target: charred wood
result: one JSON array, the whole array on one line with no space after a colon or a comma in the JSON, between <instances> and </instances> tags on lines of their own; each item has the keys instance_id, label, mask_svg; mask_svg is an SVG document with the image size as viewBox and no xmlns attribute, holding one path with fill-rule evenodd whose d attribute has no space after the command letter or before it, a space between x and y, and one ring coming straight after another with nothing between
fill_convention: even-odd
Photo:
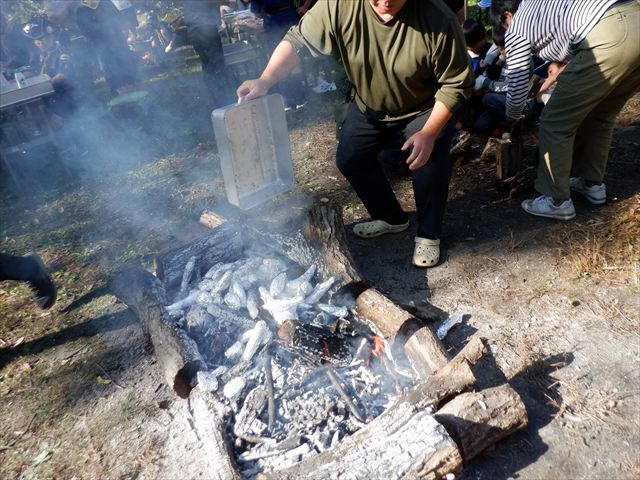
<instances>
[{"instance_id":1,"label":"charred wood","mask_svg":"<svg viewBox=\"0 0 640 480\"><path fill-rule=\"evenodd\" d=\"M292 467L266 475L265 478L284 480L337 478L342 479L376 478L395 479L435 479L444 477L448 473L458 473L462 467L462 458L459 450L451 438L430 414L442 401L472 386L476 379L470 368L481 358L485 350L483 340L476 338L469 342L457 356L435 374L413 388L399 399L396 404L355 434L346 438L336 447L302 461Z\"/></svg>"},{"instance_id":2,"label":"charred wood","mask_svg":"<svg viewBox=\"0 0 640 480\"><path fill-rule=\"evenodd\" d=\"M345 402L350 411L358 421L365 422L365 418L351 397L342 385L336 375L332 368L327 368L325 372L326 376L330 381L333 386Z\"/></svg>"},{"instance_id":3,"label":"charred wood","mask_svg":"<svg viewBox=\"0 0 640 480\"><path fill-rule=\"evenodd\" d=\"M111 292L132 310L140 322L147 337L153 346L155 354L163 371L167 383L177 395L183 398L188 397L198 370L206 369L205 364L196 344L183 329L177 326L175 321L171 318L163 306L168 303L166 294L163 284L154 276L139 266L128 266L114 273L111 277L109 287Z\"/></svg>"},{"instance_id":4,"label":"charred wood","mask_svg":"<svg viewBox=\"0 0 640 480\"><path fill-rule=\"evenodd\" d=\"M327 203L315 203L306 217L301 217L298 222L292 222L288 219L276 228L272 225L266 229L264 223L253 223L246 228L247 242L250 244L257 243L285 255L294 262L304 266L316 264L320 273L325 279L332 276L337 278L336 285L341 286L350 285L354 286L362 284L364 280L356 268L347 243L341 211L334 205ZM286 233L281 232L286 228Z\"/></svg>"},{"instance_id":5,"label":"charred wood","mask_svg":"<svg viewBox=\"0 0 640 480\"><path fill-rule=\"evenodd\" d=\"M265 376L265 379L268 404L268 422L267 427L269 432L272 432L275 419L275 413L276 409L274 391L273 375L271 362L272 360L270 353L263 356L263 364Z\"/></svg>"},{"instance_id":6,"label":"charred wood","mask_svg":"<svg viewBox=\"0 0 640 480\"><path fill-rule=\"evenodd\" d=\"M228 222L214 229L207 235L185 245L167 252L162 255L165 285L171 287L178 285L181 281L185 266L191 256L196 256L196 267L202 274L209 268L217 262L231 262L237 260L242 253L241 227L237 223Z\"/></svg>"},{"instance_id":7,"label":"charred wood","mask_svg":"<svg viewBox=\"0 0 640 480\"><path fill-rule=\"evenodd\" d=\"M306 358L314 358L319 362L326 362L336 364L348 364L352 358L352 354L348 344L344 339L329 331L322 328L304 324L295 321L287 320L282 324L278 330L278 338L288 346L289 350L299 351L303 352Z\"/></svg>"},{"instance_id":8,"label":"charred wood","mask_svg":"<svg viewBox=\"0 0 640 480\"><path fill-rule=\"evenodd\" d=\"M209 466L206 477L217 480L240 480L240 475L234 462L230 447L224 437L226 412L223 404L218 401L213 395L195 388L189 398L189 408L194 419L196 430L206 452L205 458Z\"/></svg>"}]
</instances>

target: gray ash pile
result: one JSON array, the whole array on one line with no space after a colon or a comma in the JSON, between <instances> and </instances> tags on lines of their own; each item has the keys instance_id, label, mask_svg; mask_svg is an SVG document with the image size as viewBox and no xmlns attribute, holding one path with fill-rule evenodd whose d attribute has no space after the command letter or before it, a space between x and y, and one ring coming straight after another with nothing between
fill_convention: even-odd
<instances>
[{"instance_id":1,"label":"gray ash pile","mask_svg":"<svg viewBox=\"0 0 640 480\"><path fill-rule=\"evenodd\" d=\"M305 270L280 259L252 256L230 263L217 263L199 280L194 273L195 257L187 263L176 301L165 308L197 344L209 370L197 373L198 387L217 396L229 406L228 433L236 450L236 457L244 476L252 478L256 473L283 468L334 446L344 437L358 430L387 409L404 390L414 383L415 375L409 367L398 365L385 345L357 316L347 296L336 294L335 278L319 279L314 264Z\"/></svg>"}]
</instances>

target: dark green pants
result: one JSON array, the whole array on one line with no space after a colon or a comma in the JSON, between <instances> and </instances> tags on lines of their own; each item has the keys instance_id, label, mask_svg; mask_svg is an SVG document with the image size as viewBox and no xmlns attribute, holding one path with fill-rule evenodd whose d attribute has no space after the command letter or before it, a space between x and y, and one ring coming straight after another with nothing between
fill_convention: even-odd
<instances>
[{"instance_id":1,"label":"dark green pants","mask_svg":"<svg viewBox=\"0 0 640 480\"><path fill-rule=\"evenodd\" d=\"M544 110L540 130L540 162L535 187L541 193L557 199L565 199L570 197L569 176L579 176L589 181L601 182L604 177L616 116L640 84L640 0L632 0L610 8L581 44L578 52L558 78L557 86Z\"/></svg>"}]
</instances>

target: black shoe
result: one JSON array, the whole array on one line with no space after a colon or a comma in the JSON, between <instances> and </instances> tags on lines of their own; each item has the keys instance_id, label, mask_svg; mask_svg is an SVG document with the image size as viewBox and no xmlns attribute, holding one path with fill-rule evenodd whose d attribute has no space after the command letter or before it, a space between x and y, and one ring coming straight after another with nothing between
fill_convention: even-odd
<instances>
[{"instance_id":1,"label":"black shoe","mask_svg":"<svg viewBox=\"0 0 640 480\"><path fill-rule=\"evenodd\" d=\"M34 263L33 264L33 272L27 282L33 293L36 302L39 307L46 310L55 304L57 293L56 287L47 271L45 266L40 257L35 253L30 253L24 257Z\"/></svg>"}]
</instances>

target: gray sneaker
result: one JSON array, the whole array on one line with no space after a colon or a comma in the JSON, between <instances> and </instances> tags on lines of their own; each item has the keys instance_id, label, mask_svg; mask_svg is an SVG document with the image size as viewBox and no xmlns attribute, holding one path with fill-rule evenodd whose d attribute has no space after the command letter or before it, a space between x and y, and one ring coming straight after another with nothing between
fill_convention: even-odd
<instances>
[{"instance_id":1,"label":"gray sneaker","mask_svg":"<svg viewBox=\"0 0 640 480\"><path fill-rule=\"evenodd\" d=\"M604 183L591 186L587 185L585 181L582 177L570 177L570 186L571 190L579 193L585 197L591 204L600 205L606 203L606 188Z\"/></svg>"},{"instance_id":2,"label":"gray sneaker","mask_svg":"<svg viewBox=\"0 0 640 480\"><path fill-rule=\"evenodd\" d=\"M521 205L525 212L537 216L562 220L570 220L577 216L571 199L569 199L556 206L552 197L543 195L533 199L523 201Z\"/></svg>"}]
</instances>

